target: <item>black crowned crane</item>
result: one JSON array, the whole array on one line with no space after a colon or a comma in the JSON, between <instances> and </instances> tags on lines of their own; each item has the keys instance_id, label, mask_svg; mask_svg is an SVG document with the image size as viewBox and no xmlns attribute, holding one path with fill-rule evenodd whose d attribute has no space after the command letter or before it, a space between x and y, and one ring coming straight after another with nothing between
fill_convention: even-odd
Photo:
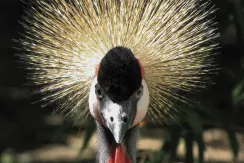
<instances>
[{"instance_id":1,"label":"black crowned crane","mask_svg":"<svg viewBox=\"0 0 244 163\"><path fill-rule=\"evenodd\" d=\"M210 17L214 11L208 0L152 0L56 0L50 1L40 0L28 1L27 10L22 22L25 29L24 37L19 40L24 48L25 55L21 56L28 65L31 80L36 84L41 86L39 90L45 94L43 100L49 103L58 101L63 112L69 111L69 115L75 115L82 118L87 115L92 115L96 122L98 131L98 151L97 162L102 163L136 163L136 148L138 132L138 125L146 115L150 116L154 122L163 122L179 107L179 102L187 102L180 92L188 92L202 87L205 82L203 76L207 74L213 70L211 52L216 46L214 40L217 36L213 27L214 23Z\"/></svg>"}]
</instances>

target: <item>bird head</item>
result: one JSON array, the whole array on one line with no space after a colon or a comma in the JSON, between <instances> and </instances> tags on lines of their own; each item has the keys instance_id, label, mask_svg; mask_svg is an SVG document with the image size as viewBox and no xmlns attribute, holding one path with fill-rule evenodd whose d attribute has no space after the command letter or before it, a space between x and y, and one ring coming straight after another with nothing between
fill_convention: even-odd
<instances>
[{"instance_id":1,"label":"bird head","mask_svg":"<svg viewBox=\"0 0 244 163\"><path fill-rule=\"evenodd\" d=\"M90 89L89 100L89 105L90 111L92 115L97 121L110 130L113 135L116 142L121 143L127 130L136 125L142 121L146 114L148 109L149 103L149 91L146 83L144 79L144 73L143 68L138 59L134 55L131 50L124 47L115 47L107 52L107 53L103 58L97 68L96 76L93 81Z\"/></svg>"}]
</instances>

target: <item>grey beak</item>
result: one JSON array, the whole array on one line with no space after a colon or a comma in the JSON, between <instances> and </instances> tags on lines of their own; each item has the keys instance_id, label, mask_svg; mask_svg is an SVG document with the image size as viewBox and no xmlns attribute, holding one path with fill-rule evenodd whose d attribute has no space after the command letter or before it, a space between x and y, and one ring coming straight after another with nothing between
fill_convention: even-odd
<instances>
[{"instance_id":1,"label":"grey beak","mask_svg":"<svg viewBox=\"0 0 244 163\"><path fill-rule=\"evenodd\" d=\"M113 103L111 100L107 99L102 105L102 113L106 127L109 128L109 129L113 135L115 140L118 144L122 143L122 142L127 131L130 126L131 122L131 118L130 113L131 108L128 105L128 103L119 104L117 103Z\"/></svg>"},{"instance_id":2,"label":"grey beak","mask_svg":"<svg viewBox=\"0 0 244 163\"><path fill-rule=\"evenodd\" d=\"M119 122L114 122L114 124L109 128L113 135L116 142L117 143L122 143L123 139L128 128L128 125L122 121L117 121Z\"/></svg>"}]
</instances>

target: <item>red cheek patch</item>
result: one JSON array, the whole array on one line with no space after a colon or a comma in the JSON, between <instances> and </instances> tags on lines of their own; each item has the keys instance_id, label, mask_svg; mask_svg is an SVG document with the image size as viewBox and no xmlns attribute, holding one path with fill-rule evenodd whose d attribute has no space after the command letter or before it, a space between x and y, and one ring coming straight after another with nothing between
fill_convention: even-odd
<instances>
[{"instance_id":1,"label":"red cheek patch","mask_svg":"<svg viewBox=\"0 0 244 163\"><path fill-rule=\"evenodd\" d=\"M144 77L144 69L140 61L139 60L138 58L137 60L141 70L142 80Z\"/></svg>"},{"instance_id":2,"label":"red cheek patch","mask_svg":"<svg viewBox=\"0 0 244 163\"><path fill-rule=\"evenodd\" d=\"M98 76L98 74L100 67L100 63L99 63L96 68L96 76Z\"/></svg>"}]
</instances>

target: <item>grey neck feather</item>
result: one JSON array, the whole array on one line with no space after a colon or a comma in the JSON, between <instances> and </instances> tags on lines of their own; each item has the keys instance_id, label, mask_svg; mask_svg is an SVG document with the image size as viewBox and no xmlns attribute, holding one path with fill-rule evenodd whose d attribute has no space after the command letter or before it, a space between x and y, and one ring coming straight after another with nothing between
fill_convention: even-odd
<instances>
[{"instance_id":1,"label":"grey neck feather","mask_svg":"<svg viewBox=\"0 0 244 163\"><path fill-rule=\"evenodd\" d=\"M112 134L109 129L108 129L103 126L98 122L96 122L98 133L98 146L97 163L107 163L109 159L112 149L114 149L116 145L114 138ZM138 126L135 126L127 131L126 136L125 134L124 142L123 142L125 145L127 153L130 157L132 161L132 163L136 163L136 150L137 144L138 130Z\"/></svg>"}]
</instances>

